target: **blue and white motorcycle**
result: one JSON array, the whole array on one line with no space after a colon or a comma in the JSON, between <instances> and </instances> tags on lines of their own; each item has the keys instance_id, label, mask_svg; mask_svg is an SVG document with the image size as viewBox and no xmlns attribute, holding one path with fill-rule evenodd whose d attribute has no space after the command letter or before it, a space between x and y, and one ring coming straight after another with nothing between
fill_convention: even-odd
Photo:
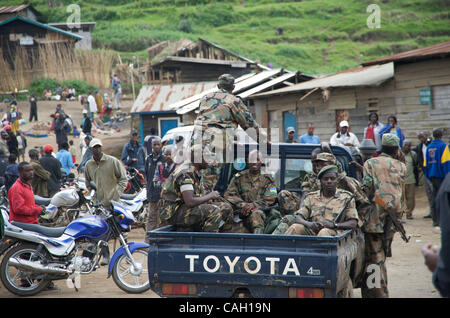
<instances>
[{"instance_id":1,"label":"blue and white motorcycle","mask_svg":"<svg viewBox=\"0 0 450 318\"><path fill-rule=\"evenodd\" d=\"M118 287L129 293L141 293L149 289L149 283L147 263L148 249L149 245L142 242L127 242L123 234L129 232L135 220L132 214L119 203L112 201L113 209L110 210L99 204L94 204L95 214L74 220L67 227L53 228L39 225L16 222L7 222L8 216L4 210L5 230L5 235L0 246L0 255L4 254L0 267L0 278L6 288L11 292L20 296L31 296L37 294L46 288L52 280L72 279L74 288L77 275L90 274L99 267L102 248L108 247L108 241L118 239L121 246L115 252L111 258L108 270L108 278L112 275L114 281Z\"/></svg>"}]
</instances>

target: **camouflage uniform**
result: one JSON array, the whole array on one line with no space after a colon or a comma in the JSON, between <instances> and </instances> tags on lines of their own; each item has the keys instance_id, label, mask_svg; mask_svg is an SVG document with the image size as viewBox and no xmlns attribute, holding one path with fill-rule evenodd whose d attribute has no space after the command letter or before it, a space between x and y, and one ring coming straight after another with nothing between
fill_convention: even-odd
<instances>
[{"instance_id":1,"label":"camouflage uniform","mask_svg":"<svg viewBox=\"0 0 450 318\"><path fill-rule=\"evenodd\" d=\"M204 191L202 187L199 173L192 164L185 163L177 168L164 183L161 195L161 219L162 225L172 224L177 226L177 228L186 231L218 232L222 221L226 222L232 219L232 207L228 204L224 202L208 202L189 209L185 204L182 195L183 190L193 190L195 198L204 195Z\"/></svg>"},{"instance_id":2,"label":"camouflage uniform","mask_svg":"<svg viewBox=\"0 0 450 318\"><path fill-rule=\"evenodd\" d=\"M206 95L200 100L199 109L199 113L194 123L194 132L193 143L201 143L208 148L213 156L211 161L214 169L205 170L204 176L208 189L214 188L218 178L218 174L227 158L227 152L230 157L234 139L234 133L227 129L237 129L239 125L245 130L252 128L259 132L259 126L252 116L245 104L241 99L221 88L219 91L213 92ZM228 74L224 74L219 77L219 84L231 85L234 84L234 78Z\"/></svg>"},{"instance_id":3,"label":"camouflage uniform","mask_svg":"<svg viewBox=\"0 0 450 318\"><path fill-rule=\"evenodd\" d=\"M277 192L275 183L273 177L269 175L260 173L254 176L253 176L248 169L236 174L232 179L224 195L225 199L232 203L237 213L240 213L242 208L245 203L253 203L257 206L248 217L243 217L245 224L252 232L258 228L263 230L265 224L267 213L261 209L274 205L277 198Z\"/></svg>"},{"instance_id":4,"label":"camouflage uniform","mask_svg":"<svg viewBox=\"0 0 450 318\"><path fill-rule=\"evenodd\" d=\"M329 165L336 165L338 168L338 181L337 188L348 191L354 195L356 206L360 220L363 221L370 207L370 203L364 191L360 182L352 177L348 177L342 167L343 166L337 164L338 162L334 155L327 153L321 153L317 155L317 160L327 161ZM320 190L320 181L315 172L312 172L307 175L302 183L302 192L306 195L309 193ZM284 215L281 225L272 233L275 234L282 234L287 230L289 226L295 223L295 215Z\"/></svg>"},{"instance_id":5,"label":"camouflage uniform","mask_svg":"<svg viewBox=\"0 0 450 318\"><path fill-rule=\"evenodd\" d=\"M213 191L217 181L217 179L220 175L221 170L221 166L217 165L213 165L201 171L201 179L205 193L208 193Z\"/></svg>"},{"instance_id":6,"label":"camouflage uniform","mask_svg":"<svg viewBox=\"0 0 450 318\"><path fill-rule=\"evenodd\" d=\"M362 225L362 223L359 219L354 200L352 194L345 190L337 189L335 195L331 198L325 198L320 190L309 193L304 200L304 205L293 216L300 215L306 220L312 222L319 222L324 220L328 220L334 222L339 213L343 211L338 223L354 219L358 221L358 225ZM285 232L286 235L306 235L329 236L334 236L340 232L333 229L324 228L317 233L303 225L294 222ZM282 223L280 226L284 225L286 223ZM277 232L273 234L282 234Z\"/></svg>"},{"instance_id":7,"label":"camouflage uniform","mask_svg":"<svg viewBox=\"0 0 450 318\"><path fill-rule=\"evenodd\" d=\"M402 213L402 190L407 167L401 162L383 153L379 157L368 159L364 165L364 171L363 186L366 190L371 201L371 208L366 218L363 228L365 235L365 242L366 266L373 264L380 266L381 281L380 288L369 288L364 284L361 290L363 298L380 297L389 297L387 285L387 272L385 264L386 257L390 257L390 247L395 231L393 227L389 228L385 228L387 213L378 205L374 201L378 195L393 208L400 221ZM393 138L391 134L384 134L382 141L382 145L398 145L398 137ZM364 282L366 284L369 274L366 269L366 276Z\"/></svg>"}]
</instances>

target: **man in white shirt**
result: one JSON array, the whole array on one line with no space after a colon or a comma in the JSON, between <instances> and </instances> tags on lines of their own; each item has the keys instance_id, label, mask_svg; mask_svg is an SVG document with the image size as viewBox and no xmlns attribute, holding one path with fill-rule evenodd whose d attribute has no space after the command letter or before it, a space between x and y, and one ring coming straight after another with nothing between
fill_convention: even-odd
<instances>
[{"instance_id":1,"label":"man in white shirt","mask_svg":"<svg viewBox=\"0 0 450 318\"><path fill-rule=\"evenodd\" d=\"M97 111L97 105L94 97L92 92L90 92L87 101L88 99L89 111L89 115L92 120L94 117L94 115Z\"/></svg>"},{"instance_id":2,"label":"man in white shirt","mask_svg":"<svg viewBox=\"0 0 450 318\"><path fill-rule=\"evenodd\" d=\"M349 126L348 122L344 120L340 122L340 132L335 133L331 138L330 140L330 144L332 145L336 145L352 147L358 147L360 146L359 141L355 134L352 134L354 133L348 131L349 127Z\"/></svg>"}]
</instances>

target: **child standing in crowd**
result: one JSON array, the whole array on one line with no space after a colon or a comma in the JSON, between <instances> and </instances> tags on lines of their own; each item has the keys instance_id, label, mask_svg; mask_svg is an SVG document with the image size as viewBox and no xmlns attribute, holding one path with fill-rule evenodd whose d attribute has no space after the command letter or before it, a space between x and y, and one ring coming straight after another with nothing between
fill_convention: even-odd
<instances>
[{"instance_id":1,"label":"child standing in crowd","mask_svg":"<svg viewBox=\"0 0 450 318\"><path fill-rule=\"evenodd\" d=\"M19 161L21 157L23 162L24 160L25 162L25 153L27 146L27 141L21 130L17 130L17 134L16 136L18 144L19 157Z\"/></svg>"},{"instance_id":2,"label":"child standing in crowd","mask_svg":"<svg viewBox=\"0 0 450 318\"><path fill-rule=\"evenodd\" d=\"M71 153L73 162L75 165L76 161L76 153L77 151L75 146L73 140L69 140L69 152Z\"/></svg>"}]
</instances>

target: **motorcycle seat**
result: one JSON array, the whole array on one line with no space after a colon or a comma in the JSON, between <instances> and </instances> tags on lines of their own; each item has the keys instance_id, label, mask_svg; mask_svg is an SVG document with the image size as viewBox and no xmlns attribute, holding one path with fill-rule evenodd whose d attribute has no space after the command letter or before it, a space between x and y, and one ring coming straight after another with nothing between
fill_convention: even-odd
<instances>
[{"instance_id":1,"label":"motorcycle seat","mask_svg":"<svg viewBox=\"0 0 450 318\"><path fill-rule=\"evenodd\" d=\"M120 199L125 200L132 200L136 197L138 193L134 193L136 194L122 194L120 195Z\"/></svg>"},{"instance_id":2,"label":"motorcycle seat","mask_svg":"<svg viewBox=\"0 0 450 318\"><path fill-rule=\"evenodd\" d=\"M51 198L46 198L36 195L34 196L35 202L35 204L41 206L48 206L50 204L51 200Z\"/></svg>"},{"instance_id":3,"label":"motorcycle seat","mask_svg":"<svg viewBox=\"0 0 450 318\"><path fill-rule=\"evenodd\" d=\"M66 228L67 227L55 227L57 228L48 227L37 224L32 224L14 221L10 223L24 230L35 232L45 235L49 237L61 237L64 232Z\"/></svg>"}]
</instances>

